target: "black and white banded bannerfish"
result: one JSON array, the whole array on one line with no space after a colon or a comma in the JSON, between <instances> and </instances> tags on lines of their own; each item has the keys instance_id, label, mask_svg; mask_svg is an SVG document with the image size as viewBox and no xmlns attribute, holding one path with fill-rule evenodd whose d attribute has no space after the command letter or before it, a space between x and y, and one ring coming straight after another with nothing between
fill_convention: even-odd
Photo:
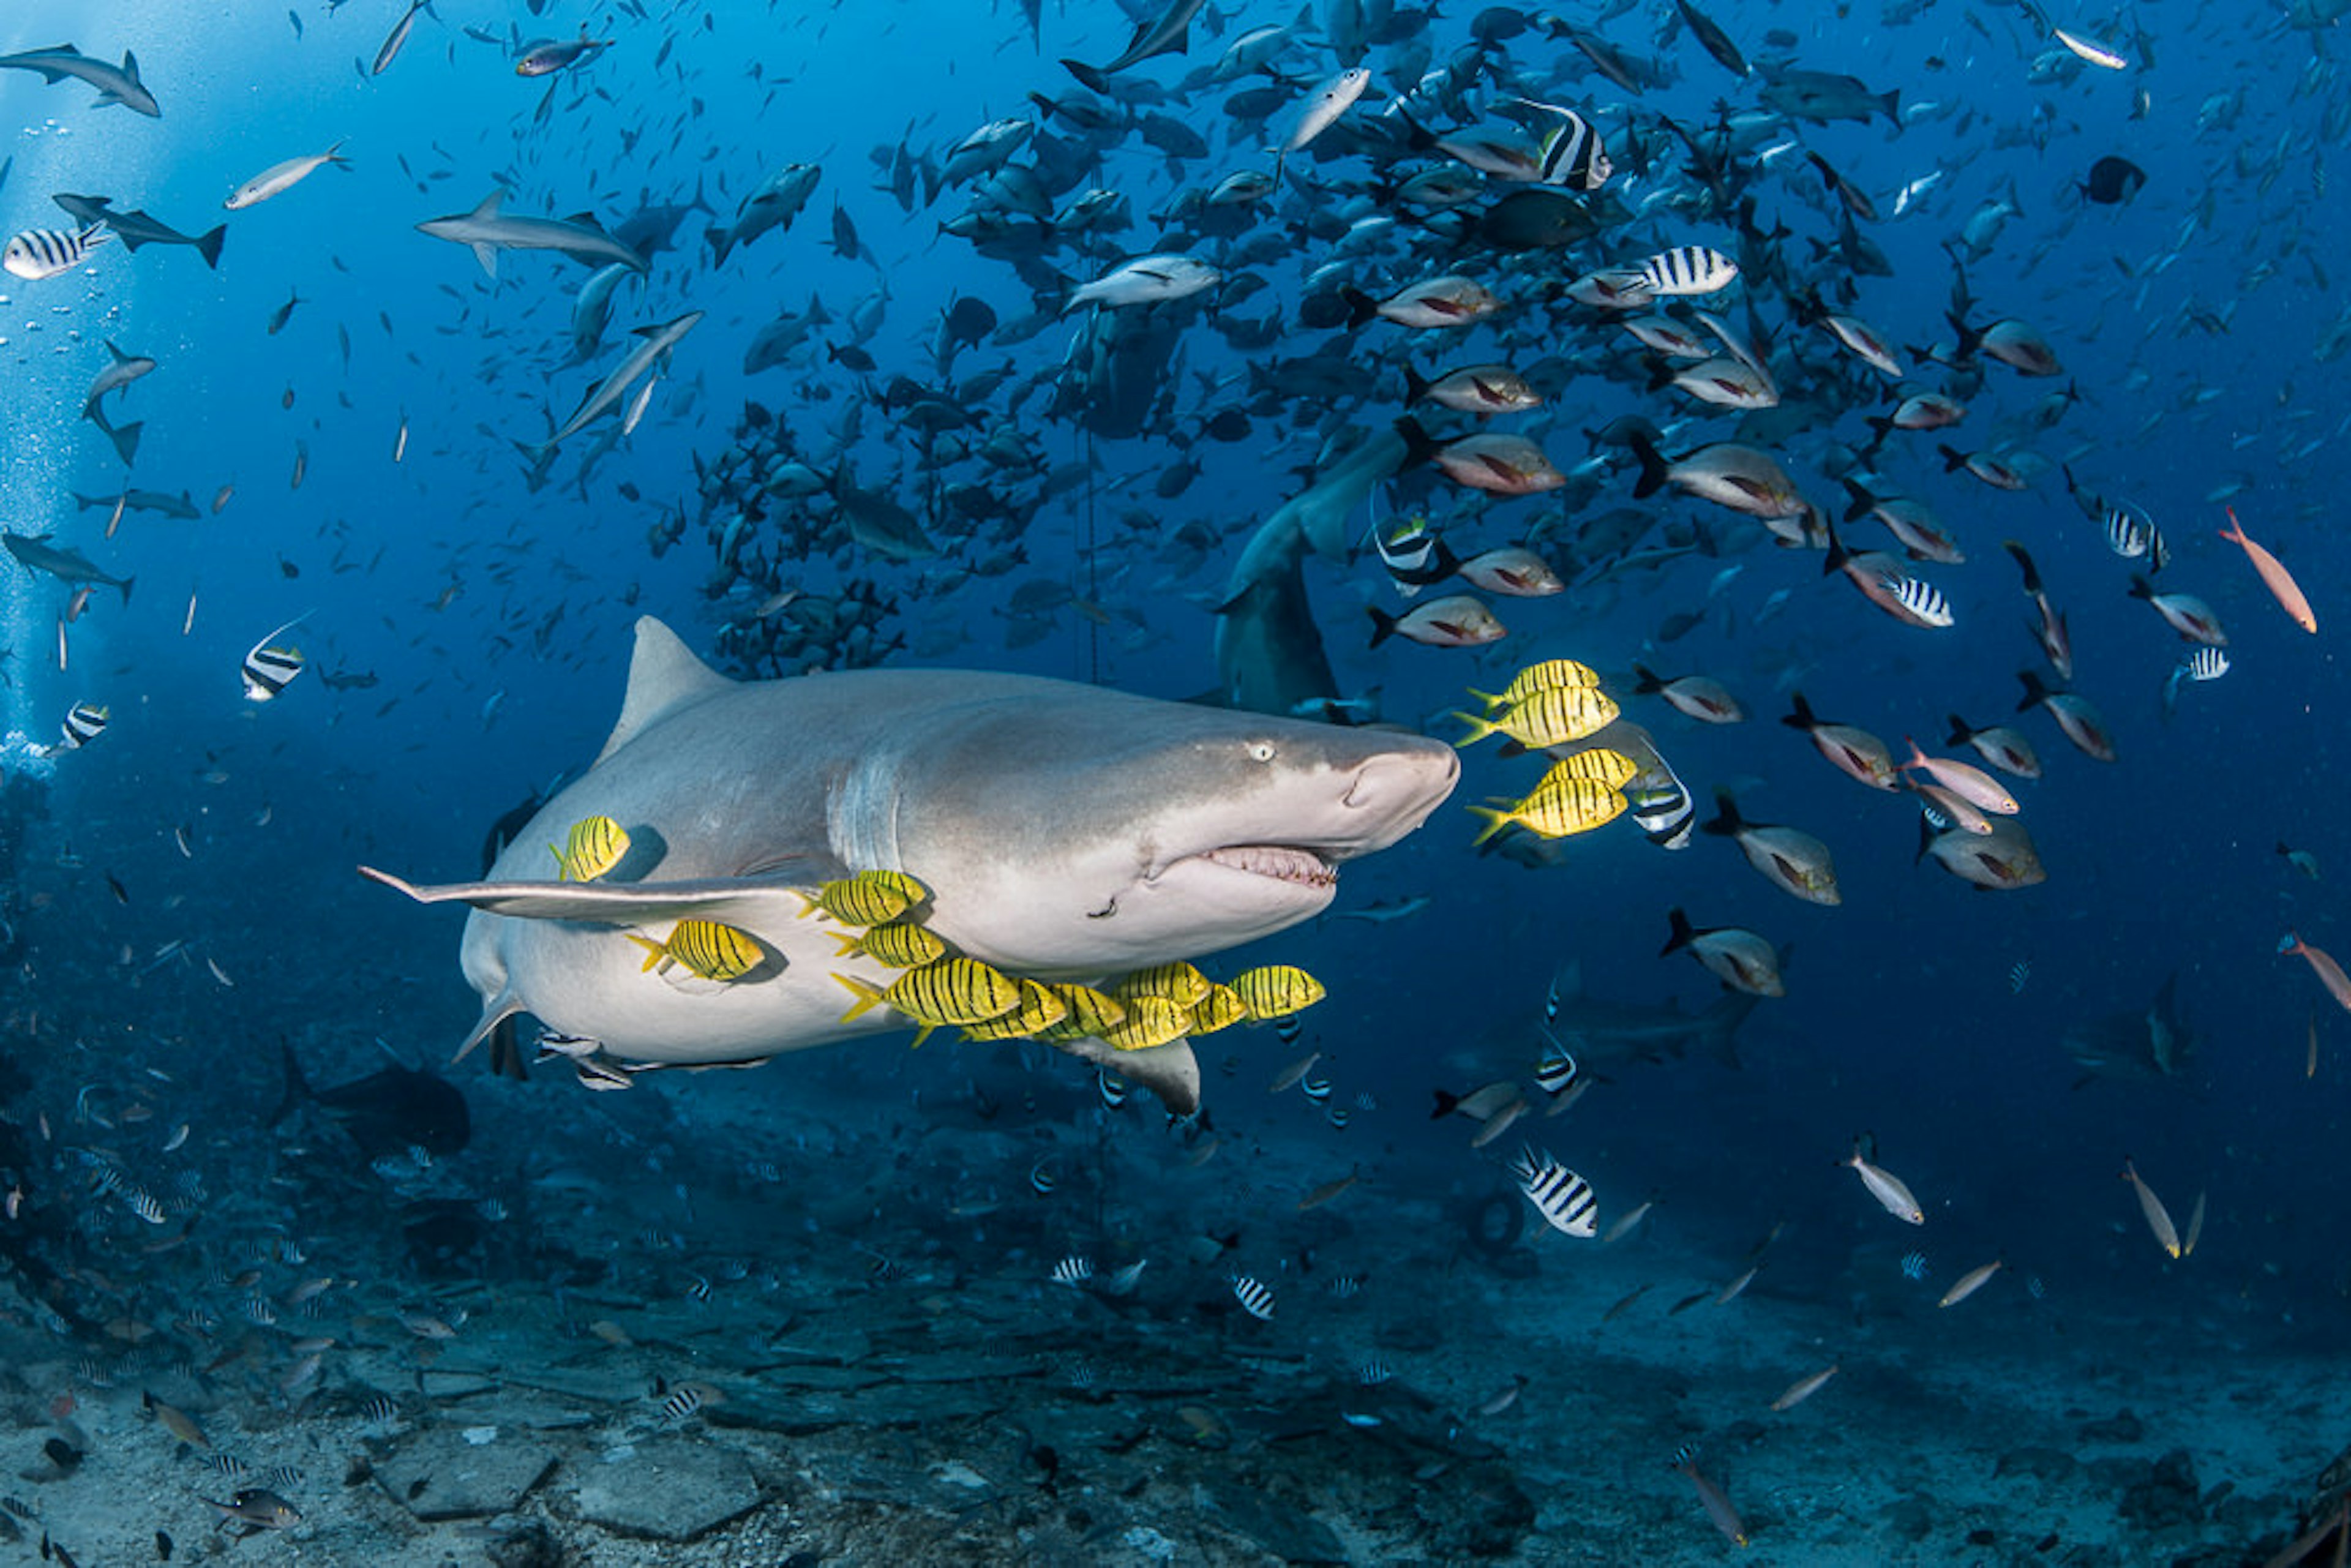
<instances>
[{"instance_id":1,"label":"black and white banded bannerfish","mask_svg":"<svg viewBox=\"0 0 2351 1568\"><path fill-rule=\"evenodd\" d=\"M1081 1288L1094 1279L1094 1267L1090 1259L1080 1255L1072 1254L1062 1259L1054 1266L1050 1277L1053 1283L1071 1288Z\"/></svg>"},{"instance_id":2,"label":"black and white banded bannerfish","mask_svg":"<svg viewBox=\"0 0 2351 1568\"><path fill-rule=\"evenodd\" d=\"M42 749L43 756L77 749L91 743L105 732L110 719L110 710L108 706L88 703L78 703L70 709L62 722L60 742Z\"/></svg>"},{"instance_id":3,"label":"black and white banded bannerfish","mask_svg":"<svg viewBox=\"0 0 2351 1568\"><path fill-rule=\"evenodd\" d=\"M1588 1239L1597 1234L1597 1202L1589 1183L1560 1163L1552 1155L1523 1148L1510 1168L1522 1192L1552 1228L1570 1236Z\"/></svg>"},{"instance_id":4,"label":"black and white banded bannerfish","mask_svg":"<svg viewBox=\"0 0 2351 1568\"><path fill-rule=\"evenodd\" d=\"M77 231L36 229L20 232L9 239L0 253L0 265L8 274L27 281L41 281L59 275L81 264L91 252L113 237L103 225L92 224Z\"/></svg>"},{"instance_id":5,"label":"black and white banded bannerfish","mask_svg":"<svg viewBox=\"0 0 2351 1568\"><path fill-rule=\"evenodd\" d=\"M291 628L291 622L255 645L244 658L241 673L246 699L253 702L268 702L277 695L305 669L307 661L298 649L274 645L274 639Z\"/></svg>"}]
</instances>

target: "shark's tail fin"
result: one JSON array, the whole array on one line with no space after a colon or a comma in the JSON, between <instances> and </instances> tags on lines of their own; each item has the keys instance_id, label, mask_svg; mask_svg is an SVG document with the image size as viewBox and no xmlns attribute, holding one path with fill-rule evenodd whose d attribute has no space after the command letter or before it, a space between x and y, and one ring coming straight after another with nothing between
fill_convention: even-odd
<instances>
[{"instance_id":1,"label":"shark's tail fin","mask_svg":"<svg viewBox=\"0 0 2351 1568\"><path fill-rule=\"evenodd\" d=\"M1743 1066L1736 1050L1735 1032L1761 999L1752 993L1732 992L1722 997L1698 1017L1692 1040L1726 1065L1736 1070Z\"/></svg>"}]
</instances>

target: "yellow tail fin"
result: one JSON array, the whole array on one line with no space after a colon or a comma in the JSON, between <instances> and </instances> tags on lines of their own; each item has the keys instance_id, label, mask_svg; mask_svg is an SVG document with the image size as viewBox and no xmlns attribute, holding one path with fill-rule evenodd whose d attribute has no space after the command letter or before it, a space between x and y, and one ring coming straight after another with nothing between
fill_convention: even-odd
<instances>
[{"instance_id":1,"label":"yellow tail fin","mask_svg":"<svg viewBox=\"0 0 2351 1568\"><path fill-rule=\"evenodd\" d=\"M1489 823L1486 829L1472 841L1472 848L1480 847L1502 831L1516 816L1515 807L1510 810L1501 810L1475 806L1467 808L1470 814Z\"/></svg>"},{"instance_id":2,"label":"yellow tail fin","mask_svg":"<svg viewBox=\"0 0 2351 1568\"><path fill-rule=\"evenodd\" d=\"M1461 720L1469 727L1468 732L1454 743L1456 748L1464 748L1499 731L1500 727L1488 719L1454 709L1451 716Z\"/></svg>"},{"instance_id":3,"label":"yellow tail fin","mask_svg":"<svg viewBox=\"0 0 2351 1568\"><path fill-rule=\"evenodd\" d=\"M833 977L859 999L841 1021L845 1024L853 1020L876 1006L885 1005L885 997L883 989L859 977L834 972Z\"/></svg>"}]
</instances>

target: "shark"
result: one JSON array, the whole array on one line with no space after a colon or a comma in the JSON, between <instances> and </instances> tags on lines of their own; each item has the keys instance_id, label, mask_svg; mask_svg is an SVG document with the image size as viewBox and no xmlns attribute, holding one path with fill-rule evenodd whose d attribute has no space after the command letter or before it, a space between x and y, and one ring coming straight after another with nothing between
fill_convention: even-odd
<instances>
[{"instance_id":1,"label":"shark","mask_svg":"<svg viewBox=\"0 0 2351 1568\"><path fill-rule=\"evenodd\" d=\"M72 586L92 584L117 587L126 606L135 580L132 577L115 578L106 574L79 551L49 544L51 535L22 535L6 531L0 534L0 543L12 557L29 570L47 573Z\"/></svg>"},{"instance_id":2,"label":"shark","mask_svg":"<svg viewBox=\"0 0 2351 1568\"><path fill-rule=\"evenodd\" d=\"M859 870L903 871L929 890L925 926L966 954L1017 976L1091 982L1163 962L1195 959L1290 928L1330 906L1342 862L1392 846L1424 822L1458 780L1454 749L1428 737L1252 716L1038 677L982 671L871 669L739 683L713 671L658 619L640 619L619 722L597 758L524 824L478 883L424 885L363 865L360 873L423 904L469 905L458 959L483 1008L461 1056L509 1018L528 1012L581 1064L622 1076L643 1067L747 1065L914 1022L881 1006L852 1019L841 976L885 988L897 972L841 950L838 925L808 915L807 892ZM724 984L646 966L640 936L657 943L688 917L736 926L760 945L761 962ZM1177 1115L1198 1109L1200 1075L1187 1041L1120 1052L1091 1038L1062 1048L1149 1088ZM627 831L629 851L601 881L548 882L548 846L599 814Z\"/></svg>"},{"instance_id":3,"label":"shark","mask_svg":"<svg viewBox=\"0 0 2351 1568\"><path fill-rule=\"evenodd\" d=\"M1677 1004L1626 1003L1597 998L1584 991L1581 960L1572 960L1555 975L1537 1030L1545 1044L1565 1048L1585 1070L1604 1071L1634 1063L1681 1059L1695 1047L1729 1066L1738 1067L1735 1034L1761 998L1750 993L1729 992L1696 1014L1687 1012Z\"/></svg>"},{"instance_id":4,"label":"shark","mask_svg":"<svg viewBox=\"0 0 2351 1568\"><path fill-rule=\"evenodd\" d=\"M1108 93L1107 78L1139 63L1166 54L1184 54L1188 48L1188 25L1204 7L1205 0L1174 0L1156 19L1138 24L1127 47L1115 59L1098 67L1064 57L1061 63L1082 84L1097 93Z\"/></svg>"},{"instance_id":5,"label":"shark","mask_svg":"<svg viewBox=\"0 0 2351 1568\"><path fill-rule=\"evenodd\" d=\"M68 44L0 57L0 68L19 68L37 72L49 86L68 78L80 80L97 90L99 106L120 104L145 117L161 119L160 108L141 79L135 57L127 50L120 68L96 57L82 55L73 44Z\"/></svg>"},{"instance_id":6,"label":"shark","mask_svg":"<svg viewBox=\"0 0 2351 1568\"><path fill-rule=\"evenodd\" d=\"M2196 1053L2197 1037L2179 1014L2176 1002L2177 972L2168 976L2147 1009L2120 1012L2077 1024L2066 1031L2061 1042L2065 1053L2085 1071L2074 1085L2078 1089L2097 1076L2153 1082L2178 1081L2187 1071Z\"/></svg>"},{"instance_id":7,"label":"shark","mask_svg":"<svg viewBox=\"0 0 2351 1568\"><path fill-rule=\"evenodd\" d=\"M197 250L209 268L216 268L226 232L226 224L218 225L198 235L188 235L141 209L118 212L112 208L112 197L57 192L51 199L83 225L102 224L133 253L147 244L188 246Z\"/></svg>"},{"instance_id":8,"label":"shark","mask_svg":"<svg viewBox=\"0 0 2351 1568\"><path fill-rule=\"evenodd\" d=\"M643 275L650 269L646 257L608 235L589 214L565 219L507 216L500 212L507 192L495 189L471 211L419 222L414 227L428 235L468 246L488 277L497 277L497 253L503 249L553 249L590 264L620 263Z\"/></svg>"},{"instance_id":9,"label":"shark","mask_svg":"<svg viewBox=\"0 0 2351 1568\"><path fill-rule=\"evenodd\" d=\"M679 340L705 316L702 310L692 310L665 323L652 324L634 329L640 341L614 370L590 388L573 413L534 451L549 453L604 413L618 411L631 385L650 371L658 374Z\"/></svg>"},{"instance_id":10,"label":"shark","mask_svg":"<svg viewBox=\"0 0 2351 1568\"><path fill-rule=\"evenodd\" d=\"M1322 466L1308 487L1285 502L1261 525L1237 561L1217 609L1215 650L1219 683L1212 699L1236 708L1276 715L1303 715L1339 695L1306 591L1302 564L1310 553L1342 565L1349 559L1349 522L1377 486L1395 476L1405 463L1405 444L1391 431L1367 434L1352 450Z\"/></svg>"}]
</instances>

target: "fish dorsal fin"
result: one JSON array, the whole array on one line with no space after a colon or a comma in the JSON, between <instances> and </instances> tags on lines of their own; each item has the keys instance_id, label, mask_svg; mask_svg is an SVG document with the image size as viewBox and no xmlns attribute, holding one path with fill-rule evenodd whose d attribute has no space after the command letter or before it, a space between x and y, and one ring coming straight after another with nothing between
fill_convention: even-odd
<instances>
[{"instance_id":1,"label":"fish dorsal fin","mask_svg":"<svg viewBox=\"0 0 2351 1568\"><path fill-rule=\"evenodd\" d=\"M637 621L635 643L622 714L597 760L609 757L645 727L669 713L694 701L726 688L734 684L705 664L663 622L649 616Z\"/></svg>"},{"instance_id":2,"label":"fish dorsal fin","mask_svg":"<svg viewBox=\"0 0 2351 1568\"><path fill-rule=\"evenodd\" d=\"M507 193L503 188L494 188L477 205L468 216L479 219L494 218L498 215Z\"/></svg>"}]
</instances>

